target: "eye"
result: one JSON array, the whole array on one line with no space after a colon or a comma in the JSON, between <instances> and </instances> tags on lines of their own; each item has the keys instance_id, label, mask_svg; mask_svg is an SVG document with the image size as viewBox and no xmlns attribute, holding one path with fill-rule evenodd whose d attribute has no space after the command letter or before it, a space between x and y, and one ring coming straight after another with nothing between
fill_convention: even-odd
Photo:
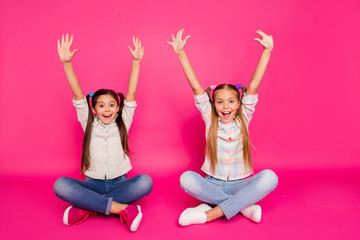
<instances>
[{"instance_id":1,"label":"eye","mask_svg":"<svg viewBox=\"0 0 360 240\"><path fill-rule=\"evenodd\" d=\"M97 106L100 108L103 108L104 106L105 105L101 104Z\"/></svg>"},{"instance_id":2,"label":"eye","mask_svg":"<svg viewBox=\"0 0 360 240\"><path fill-rule=\"evenodd\" d=\"M111 104L110 107L115 107L115 104Z\"/></svg>"},{"instance_id":3,"label":"eye","mask_svg":"<svg viewBox=\"0 0 360 240\"><path fill-rule=\"evenodd\" d=\"M217 104L222 104L222 101L217 101Z\"/></svg>"},{"instance_id":4,"label":"eye","mask_svg":"<svg viewBox=\"0 0 360 240\"><path fill-rule=\"evenodd\" d=\"M230 100L230 103L234 103L235 101L234 100Z\"/></svg>"}]
</instances>

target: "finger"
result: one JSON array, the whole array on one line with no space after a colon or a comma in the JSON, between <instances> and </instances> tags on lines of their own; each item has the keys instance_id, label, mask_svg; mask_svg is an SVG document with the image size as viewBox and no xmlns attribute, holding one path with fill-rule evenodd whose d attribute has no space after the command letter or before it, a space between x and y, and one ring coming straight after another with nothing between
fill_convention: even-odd
<instances>
[{"instance_id":1,"label":"finger","mask_svg":"<svg viewBox=\"0 0 360 240\"><path fill-rule=\"evenodd\" d=\"M181 40L184 29L182 29L179 31L180 35L179 36L180 40Z\"/></svg>"},{"instance_id":2,"label":"finger","mask_svg":"<svg viewBox=\"0 0 360 240\"><path fill-rule=\"evenodd\" d=\"M141 49L144 54L144 47L141 48L143 49Z\"/></svg>"},{"instance_id":3,"label":"finger","mask_svg":"<svg viewBox=\"0 0 360 240\"><path fill-rule=\"evenodd\" d=\"M136 38L136 42L137 46L136 44L137 48L139 45L139 40L140 39Z\"/></svg>"},{"instance_id":4,"label":"finger","mask_svg":"<svg viewBox=\"0 0 360 240\"><path fill-rule=\"evenodd\" d=\"M132 55L134 55L134 51L132 50L130 46L128 46L128 48Z\"/></svg>"},{"instance_id":5,"label":"finger","mask_svg":"<svg viewBox=\"0 0 360 240\"><path fill-rule=\"evenodd\" d=\"M68 43L69 39L69 35L70 34L66 33L66 39L65 43Z\"/></svg>"},{"instance_id":6,"label":"finger","mask_svg":"<svg viewBox=\"0 0 360 240\"><path fill-rule=\"evenodd\" d=\"M71 57L72 57L76 54L77 50L76 48L72 53L71 51Z\"/></svg>"},{"instance_id":7,"label":"finger","mask_svg":"<svg viewBox=\"0 0 360 240\"><path fill-rule=\"evenodd\" d=\"M186 45L187 41L191 36L189 35L187 36L186 36L184 40L184 41Z\"/></svg>"},{"instance_id":8,"label":"finger","mask_svg":"<svg viewBox=\"0 0 360 240\"><path fill-rule=\"evenodd\" d=\"M261 36L264 37L266 35L263 31L259 30L257 30L256 33L257 33Z\"/></svg>"},{"instance_id":9,"label":"finger","mask_svg":"<svg viewBox=\"0 0 360 240\"><path fill-rule=\"evenodd\" d=\"M262 40L261 40L258 38L253 39L255 40L261 44L262 45L264 45Z\"/></svg>"},{"instance_id":10,"label":"finger","mask_svg":"<svg viewBox=\"0 0 360 240\"><path fill-rule=\"evenodd\" d=\"M173 45L173 42L171 42L167 41L168 44Z\"/></svg>"},{"instance_id":11,"label":"finger","mask_svg":"<svg viewBox=\"0 0 360 240\"><path fill-rule=\"evenodd\" d=\"M57 40L57 45L59 51L60 48L60 40Z\"/></svg>"},{"instance_id":12,"label":"finger","mask_svg":"<svg viewBox=\"0 0 360 240\"><path fill-rule=\"evenodd\" d=\"M175 38L173 34L172 35L172 40L175 41Z\"/></svg>"},{"instance_id":13,"label":"finger","mask_svg":"<svg viewBox=\"0 0 360 240\"><path fill-rule=\"evenodd\" d=\"M71 46L73 42L73 35L71 35L70 39L69 46Z\"/></svg>"},{"instance_id":14,"label":"finger","mask_svg":"<svg viewBox=\"0 0 360 240\"><path fill-rule=\"evenodd\" d=\"M61 46L63 46L64 42L64 35L62 35Z\"/></svg>"},{"instance_id":15,"label":"finger","mask_svg":"<svg viewBox=\"0 0 360 240\"><path fill-rule=\"evenodd\" d=\"M142 48L142 44L140 40L139 41L139 48L141 49Z\"/></svg>"},{"instance_id":16,"label":"finger","mask_svg":"<svg viewBox=\"0 0 360 240\"><path fill-rule=\"evenodd\" d=\"M135 39L133 35L132 39L134 47L135 45Z\"/></svg>"}]
</instances>

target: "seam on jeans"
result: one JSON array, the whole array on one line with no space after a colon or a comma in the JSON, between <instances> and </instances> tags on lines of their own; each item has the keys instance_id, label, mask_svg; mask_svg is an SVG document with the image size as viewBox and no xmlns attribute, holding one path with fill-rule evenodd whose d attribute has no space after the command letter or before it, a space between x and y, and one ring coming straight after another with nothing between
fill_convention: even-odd
<instances>
[{"instance_id":1,"label":"seam on jeans","mask_svg":"<svg viewBox=\"0 0 360 240\"><path fill-rule=\"evenodd\" d=\"M222 205L226 205L228 201L230 201L232 198L241 193L246 189L253 185L256 181L255 182L256 178L255 180L245 187L235 194L228 198L228 199L221 203ZM234 215L229 218L227 216L225 216L229 219L236 215L236 214ZM243 209L241 209L237 212L239 212ZM226 213L223 210L224 214ZM254 204L257 202L253 203ZM254 176L256 176L255 174Z\"/></svg>"},{"instance_id":2,"label":"seam on jeans","mask_svg":"<svg viewBox=\"0 0 360 240\"><path fill-rule=\"evenodd\" d=\"M211 186L215 188L224 194L229 198L232 196L227 194L224 191L219 188L214 184L209 181L209 179L207 179L198 174L194 175L197 177L200 177L198 178L204 180L204 181L206 184ZM213 204L220 205L215 203L210 203L211 204ZM223 201L223 202L227 200L227 199ZM199 198L194 197L197 199ZM188 193L187 190L186 192Z\"/></svg>"}]
</instances>

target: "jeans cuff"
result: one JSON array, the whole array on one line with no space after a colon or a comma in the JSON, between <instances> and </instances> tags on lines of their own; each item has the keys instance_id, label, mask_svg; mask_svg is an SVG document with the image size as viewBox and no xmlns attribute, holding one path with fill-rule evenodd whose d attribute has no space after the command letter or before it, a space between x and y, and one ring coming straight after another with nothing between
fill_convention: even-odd
<instances>
[{"instance_id":1,"label":"jeans cuff","mask_svg":"<svg viewBox=\"0 0 360 240\"><path fill-rule=\"evenodd\" d=\"M224 204L220 203L218 206L220 207L224 214L227 219L229 220L232 216L229 216L229 215L226 210Z\"/></svg>"},{"instance_id":2,"label":"jeans cuff","mask_svg":"<svg viewBox=\"0 0 360 240\"><path fill-rule=\"evenodd\" d=\"M112 204L113 199L114 198L110 197L109 196L108 201L105 213L106 215L110 215L110 212Z\"/></svg>"}]
</instances>

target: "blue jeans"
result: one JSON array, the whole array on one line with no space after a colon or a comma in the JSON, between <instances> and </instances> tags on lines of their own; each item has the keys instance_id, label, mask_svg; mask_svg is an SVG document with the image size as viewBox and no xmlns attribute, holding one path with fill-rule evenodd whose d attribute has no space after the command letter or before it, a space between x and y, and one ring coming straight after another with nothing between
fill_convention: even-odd
<instances>
[{"instance_id":1,"label":"blue jeans","mask_svg":"<svg viewBox=\"0 0 360 240\"><path fill-rule=\"evenodd\" d=\"M208 175L204 178L196 172L188 171L183 173L180 178L181 187L192 196L204 202L214 205L218 205L222 210L227 219L230 219L243 209L254 204L259 201L275 189L278 183L277 175L272 170L264 170L251 177L238 180L226 181L215 178Z\"/></svg>"},{"instance_id":2,"label":"blue jeans","mask_svg":"<svg viewBox=\"0 0 360 240\"><path fill-rule=\"evenodd\" d=\"M66 177L61 177L57 179L54 185L54 190L57 197L77 207L103 213L109 215L113 201L125 204L130 204L142 198L151 192L153 183L151 178L147 175L143 174L128 179L126 174L125 174L117 178L108 180L100 180L87 177L85 181L78 180Z\"/></svg>"}]
</instances>

